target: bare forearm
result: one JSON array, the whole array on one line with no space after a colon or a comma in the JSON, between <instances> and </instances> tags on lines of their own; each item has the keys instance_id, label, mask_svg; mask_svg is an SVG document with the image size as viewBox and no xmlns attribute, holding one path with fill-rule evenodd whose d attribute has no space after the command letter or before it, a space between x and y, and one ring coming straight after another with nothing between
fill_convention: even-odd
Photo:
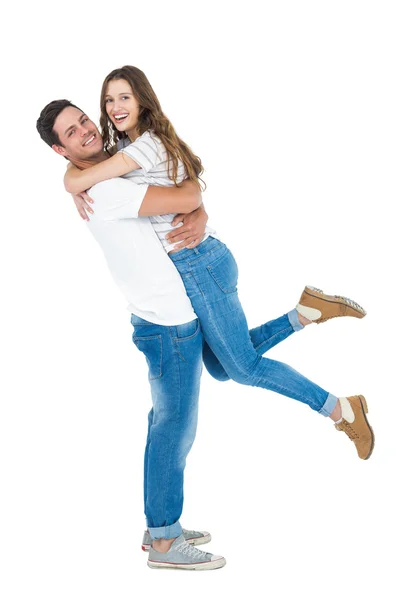
<instances>
[{"instance_id":1,"label":"bare forearm","mask_svg":"<svg viewBox=\"0 0 400 600\"><path fill-rule=\"evenodd\" d=\"M188 214L199 208L202 204L202 199L200 189L192 182L186 182L180 187L162 187L150 186L146 194L139 211L139 216L152 216L170 213L179 213Z\"/></svg>"},{"instance_id":2,"label":"bare forearm","mask_svg":"<svg viewBox=\"0 0 400 600\"><path fill-rule=\"evenodd\" d=\"M203 213L203 214L208 220L208 215L205 209L204 204L202 201L197 210L198 210L199 213Z\"/></svg>"},{"instance_id":3,"label":"bare forearm","mask_svg":"<svg viewBox=\"0 0 400 600\"><path fill-rule=\"evenodd\" d=\"M123 153L119 153L114 156L95 165L82 169L69 165L64 177L64 185L67 192L76 194L88 189L99 182L123 175L132 170L136 169L140 166L129 157Z\"/></svg>"}]
</instances>

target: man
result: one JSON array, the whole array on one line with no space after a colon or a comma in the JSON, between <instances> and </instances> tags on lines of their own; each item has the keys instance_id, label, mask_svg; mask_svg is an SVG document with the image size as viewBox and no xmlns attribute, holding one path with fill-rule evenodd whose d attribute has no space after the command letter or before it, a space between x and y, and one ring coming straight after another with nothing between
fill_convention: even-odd
<instances>
[{"instance_id":1,"label":"man","mask_svg":"<svg viewBox=\"0 0 400 600\"><path fill-rule=\"evenodd\" d=\"M134 343L145 355L148 363L153 406L149 414L148 435L145 453L144 476L145 511L148 527L142 546L146 550L152 541L148 564L152 567L166 566L185 569L214 569L224 566L225 558L200 551L192 546L208 542L212 538L208 533L183 530L179 522L183 503L183 472L187 455L194 441L197 422L199 388L202 365L203 338L199 323L188 298L179 274L160 243L149 220L149 216L168 213L191 213L191 228L182 226L184 244L194 248L198 243L191 243L194 232L199 241L203 238L207 217L201 205L201 195L194 184L186 181L180 188L172 187L166 188L137 185L122 177L97 184L89 192L96 204L96 211L88 223L90 230L102 248L112 275L128 300L134 328ZM65 99L49 103L42 111L36 126L42 138L54 151L82 170L107 158L100 134L94 123L77 107Z\"/></svg>"},{"instance_id":2,"label":"man","mask_svg":"<svg viewBox=\"0 0 400 600\"><path fill-rule=\"evenodd\" d=\"M145 513L152 542L148 563L152 567L169 567L185 569L214 569L224 566L225 559L201 551L188 545L188 541L199 544L210 540L206 532L183 532L179 522L183 500L183 472L186 458L195 437L203 341L199 324L188 299L180 276L165 252L146 216L171 212L188 213L199 207L201 200L196 187L187 182L181 189L137 186L126 179L117 178L95 185L90 192L96 203L96 210L88 225L103 250L114 278L128 298L134 329L134 342L147 357L153 402L149 417L148 437L145 454L145 474L144 479ZM64 100L51 103L44 108L38 121L38 131L45 142L79 168L86 168L107 158L97 128L79 108ZM364 317L366 312L355 303L342 297L325 295L318 289L306 287L296 308L289 313L248 332L259 355L313 321L319 323L338 316ZM354 443L361 459L369 458L373 448L373 433L367 422L365 399L360 396L340 399L330 415L338 429L345 431ZM222 381L230 378L205 342L202 356L210 374ZM185 245L190 244L195 253L199 253L193 240L201 241L204 233L204 223L193 236L183 227ZM339 412L342 406L348 411L342 416Z\"/></svg>"}]
</instances>

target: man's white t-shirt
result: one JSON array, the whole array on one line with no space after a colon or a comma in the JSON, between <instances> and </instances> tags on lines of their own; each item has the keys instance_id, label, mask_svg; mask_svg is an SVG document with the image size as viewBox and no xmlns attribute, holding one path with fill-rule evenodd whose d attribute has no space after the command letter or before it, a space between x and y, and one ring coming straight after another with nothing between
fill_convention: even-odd
<instances>
[{"instance_id":1,"label":"man's white t-shirt","mask_svg":"<svg viewBox=\"0 0 400 600\"><path fill-rule=\"evenodd\" d=\"M114 178L94 185L89 192L94 201L94 214L91 214L87 225L102 249L113 277L129 303L127 309L132 313L148 321L161 325L178 325L191 321L196 317L180 276L173 263L166 253L148 217L139 217L138 212L147 191L148 185L137 185L128 179Z\"/></svg>"}]
</instances>

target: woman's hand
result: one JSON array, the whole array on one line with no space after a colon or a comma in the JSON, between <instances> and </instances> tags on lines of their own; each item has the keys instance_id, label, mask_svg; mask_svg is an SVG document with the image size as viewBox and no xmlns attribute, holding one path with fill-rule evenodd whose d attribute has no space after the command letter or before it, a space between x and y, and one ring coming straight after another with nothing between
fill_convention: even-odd
<instances>
[{"instance_id":1,"label":"woman's hand","mask_svg":"<svg viewBox=\"0 0 400 600\"><path fill-rule=\"evenodd\" d=\"M90 196L85 192L78 194L72 194L73 199L79 214L84 220L89 221L89 217L87 213L95 213L92 209L89 204L94 202Z\"/></svg>"},{"instance_id":2,"label":"woman's hand","mask_svg":"<svg viewBox=\"0 0 400 600\"><path fill-rule=\"evenodd\" d=\"M173 244L179 242L181 242L174 247L173 252L187 247L192 249L200 244L204 235L208 217L203 204L199 208L188 214L177 214L173 220L171 225L175 226L180 222L184 223L179 227L165 235L168 242Z\"/></svg>"}]
</instances>

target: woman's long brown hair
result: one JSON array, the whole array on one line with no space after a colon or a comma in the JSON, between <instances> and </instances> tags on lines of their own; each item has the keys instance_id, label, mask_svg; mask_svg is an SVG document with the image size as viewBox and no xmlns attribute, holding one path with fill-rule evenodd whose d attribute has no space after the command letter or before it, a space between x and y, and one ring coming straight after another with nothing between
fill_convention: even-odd
<instances>
[{"instance_id":1,"label":"woman's long brown hair","mask_svg":"<svg viewBox=\"0 0 400 600\"><path fill-rule=\"evenodd\" d=\"M139 135L149 130L153 131L163 144L167 152L168 158L168 171L169 177L177 187L178 159L183 163L188 178L200 186L199 179L205 185L200 176L204 170L200 159L192 151L177 135L170 121L163 113L158 99L145 74L136 67L128 65L114 70L108 74L103 83L101 93L100 106L101 110L100 127L104 143L104 148L108 153L118 140L128 137L126 133L118 131L107 115L105 98L109 81L123 79L129 84L136 99L140 106L138 120L136 128Z\"/></svg>"}]
</instances>

